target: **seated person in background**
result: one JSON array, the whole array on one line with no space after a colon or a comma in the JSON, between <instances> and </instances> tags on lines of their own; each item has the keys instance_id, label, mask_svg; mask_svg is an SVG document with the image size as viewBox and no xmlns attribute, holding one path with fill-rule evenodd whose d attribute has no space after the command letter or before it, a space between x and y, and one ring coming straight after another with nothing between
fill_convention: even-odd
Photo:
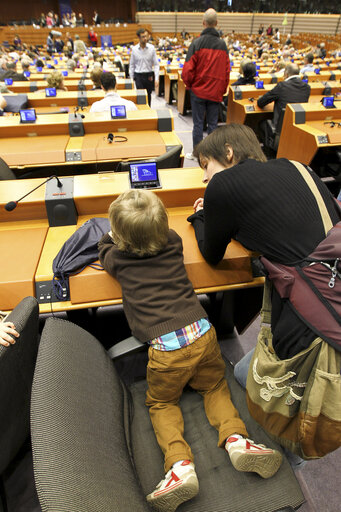
<instances>
[{"instance_id":1,"label":"seated person in background","mask_svg":"<svg viewBox=\"0 0 341 512\"><path fill-rule=\"evenodd\" d=\"M324 59L325 58L327 53L325 47L325 43L323 42L317 45L317 57Z\"/></svg>"},{"instance_id":2,"label":"seated person in background","mask_svg":"<svg viewBox=\"0 0 341 512\"><path fill-rule=\"evenodd\" d=\"M169 228L166 210L161 200L151 191L141 190L130 190L120 195L109 207L110 232L103 236L99 244L99 258L106 271L117 279L122 288L124 311L133 334L141 341L149 344L147 375L148 388L146 396L146 402L157 440L165 458L165 477L147 498L154 510L172 512L183 502L194 497L198 493L199 487L191 449L183 437L184 426L181 410L178 404L184 388L188 384L202 395L208 420L219 432L218 446L226 450L236 470L256 472L266 479L275 474L281 463L280 453L248 441L246 428L232 402L225 376L225 364L222 358L215 331L195 294L184 267L182 240L178 234Z\"/></svg>"},{"instance_id":3,"label":"seated person in background","mask_svg":"<svg viewBox=\"0 0 341 512\"><path fill-rule=\"evenodd\" d=\"M256 66L250 59L245 59L241 61L240 68L240 72L242 76L239 77L237 81L231 84L235 86L251 84L255 84Z\"/></svg>"},{"instance_id":4,"label":"seated person in background","mask_svg":"<svg viewBox=\"0 0 341 512\"><path fill-rule=\"evenodd\" d=\"M74 51L77 53L84 52L84 54L86 53L87 49L85 44L80 38L78 34L75 35L74 46Z\"/></svg>"},{"instance_id":5,"label":"seated person in background","mask_svg":"<svg viewBox=\"0 0 341 512\"><path fill-rule=\"evenodd\" d=\"M280 60L275 63L273 67L273 68L268 72L272 74L275 73L280 76L284 75L286 64L284 60Z\"/></svg>"},{"instance_id":6,"label":"seated person in background","mask_svg":"<svg viewBox=\"0 0 341 512\"><path fill-rule=\"evenodd\" d=\"M51 88L53 87L57 90L62 90L67 91L67 87L65 87L63 79L63 76L60 71L54 70L47 78L47 86Z\"/></svg>"},{"instance_id":7,"label":"seated person in background","mask_svg":"<svg viewBox=\"0 0 341 512\"><path fill-rule=\"evenodd\" d=\"M21 61L21 65L23 73L26 71L29 71L30 66L31 62L27 56L24 56Z\"/></svg>"},{"instance_id":8,"label":"seated person in background","mask_svg":"<svg viewBox=\"0 0 341 512\"><path fill-rule=\"evenodd\" d=\"M102 88L101 81L102 80L100 80L103 73L103 71L101 67L99 66L94 66L90 74L90 78L92 81L94 86L93 86L92 90L102 89L100 88Z\"/></svg>"},{"instance_id":9,"label":"seated person in background","mask_svg":"<svg viewBox=\"0 0 341 512\"><path fill-rule=\"evenodd\" d=\"M286 65L284 72L284 81L280 82L271 90L266 93L257 100L257 105L261 108L274 101L274 108L273 123L276 129L276 133L280 131L280 127L278 123L281 122L282 116L282 109L284 109L288 103L303 103L308 102L310 94L310 86L306 83L302 81L299 75L299 68L294 64L291 63Z\"/></svg>"},{"instance_id":10,"label":"seated person in background","mask_svg":"<svg viewBox=\"0 0 341 512\"><path fill-rule=\"evenodd\" d=\"M304 74L308 72L314 72L314 67L313 63L314 59L314 55L311 51L310 53L306 54L304 60L304 65L301 69L299 73Z\"/></svg>"},{"instance_id":11,"label":"seated person in background","mask_svg":"<svg viewBox=\"0 0 341 512\"><path fill-rule=\"evenodd\" d=\"M127 111L130 110L137 110L136 105L131 101L125 99L120 96L116 91L116 78L112 73L108 72L103 72L100 78L101 86L105 93L105 97L101 100L95 102L91 105L90 112L103 112L110 111L110 107L114 105L124 105Z\"/></svg>"},{"instance_id":12,"label":"seated person in background","mask_svg":"<svg viewBox=\"0 0 341 512\"><path fill-rule=\"evenodd\" d=\"M44 68L44 65L45 67L44 61L39 58L38 58L36 62L36 68Z\"/></svg>"},{"instance_id":13,"label":"seated person in background","mask_svg":"<svg viewBox=\"0 0 341 512\"><path fill-rule=\"evenodd\" d=\"M68 59L66 63L66 66L67 70L72 71L73 71L76 69L77 65L78 56L75 52L75 54L72 54L72 52L69 52L68 55Z\"/></svg>"},{"instance_id":14,"label":"seated person in background","mask_svg":"<svg viewBox=\"0 0 341 512\"><path fill-rule=\"evenodd\" d=\"M4 74L2 74L1 80L3 80L6 78L12 78L14 82L15 81L27 81L27 79L23 73L17 73L16 68L17 68L16 63L17 62L7 62L6 67L7 65L7 72L6 70Z\"/></svg>"},{"instance_id":15,"label":"seated person in background","mask_svg":"<svg viewBox=\"0 0 341 512\"><path fill-rule=\"evenodd\" d=\"M4 115L3 114L3 112L6 106L7 106L7 102L5 98L3 97L1 91L0 94L0 116Z\"/></svg>"}]
</instances>

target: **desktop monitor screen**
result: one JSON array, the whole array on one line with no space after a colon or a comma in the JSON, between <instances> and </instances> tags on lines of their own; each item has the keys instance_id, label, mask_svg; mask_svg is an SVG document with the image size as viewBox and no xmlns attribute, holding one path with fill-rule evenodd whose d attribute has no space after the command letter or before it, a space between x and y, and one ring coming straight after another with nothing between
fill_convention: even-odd
<instances>
[{"instance_id":1,"label":"desktop monitor screen","mask_svg":"<svg viewBox=\"0 0 341 512\"><path fill-rule=\"evenodd\" d=\"M56 97L56 88L52 87L45 89L45 93L46 97Z\"/></svg>"},{"instance_id":2,"label":"desktop monitor screen","mask_svg":"<svg viewBox=\"0 0 341 512\"><path fill-rule=\"evenodd\" d=\"M322 100L322 105L326 108L334 108L334 97L330 96L332 97L324 97Z\"/></svg>"},{"instance_id":3,"label":"desktop monitor screen","mask_svg":"<svg viewBox=\"0 0 341 512\"><path fill-rule=\"evenodd\" d=\"M154 160L149 162L132 162L129 167L129 176L131 188L160 188L160 184L157 166L157 164Z\"/></svg>"},{"instance_id":4,"label":"desktop monitor screen","mask_svg":"<svg viewBox=\"0 0 341 512\"><path fill-rule=\"evenodd\" d=\"M122 118L126 118L126 107L123 105L116 105L110 107L111 113L111 118L113 119Z\"/></svg>"},{"instance_id":5,"label":"desktop monitor screen","mask_svg":"<svg viewBox=\"0 0 341 512\"><path fill-rule=\"evenodd\" d=\"M20 122L23 123L34 123L36 120L36 113L35 109L24 109L26 110L21 110L19 111L20 115Z\"/></svg>"}]
</instances>

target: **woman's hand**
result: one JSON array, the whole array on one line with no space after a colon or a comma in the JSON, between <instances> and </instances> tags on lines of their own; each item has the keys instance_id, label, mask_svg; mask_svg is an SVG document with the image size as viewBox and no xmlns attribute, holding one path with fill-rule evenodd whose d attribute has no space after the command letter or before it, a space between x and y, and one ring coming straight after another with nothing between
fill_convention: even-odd
<instances>
[{"instance_id":1,"label":"woman's hand","mask_svg":"<svg viewBox=\"0 0 341 512\"><path fill-rule=\"evenodd\" d=\"M4 322L0 323L0 345L6 346L7 348L10 344L14 344L17 340L15 338L19 337L19 333L15 330L15 325L11 322Z\"/></svg>"},{"instance_id":2,"label":"woman's hand","mask_svg":"<svg viewBox=\"0 0 341 512\"><path fill-rule=\"evenodd\" d=\"M197 212L200 210L202 210L204 206L204 198L199 197L195 202L193 206L194 211Z\"/></svg>"}]
</instances>

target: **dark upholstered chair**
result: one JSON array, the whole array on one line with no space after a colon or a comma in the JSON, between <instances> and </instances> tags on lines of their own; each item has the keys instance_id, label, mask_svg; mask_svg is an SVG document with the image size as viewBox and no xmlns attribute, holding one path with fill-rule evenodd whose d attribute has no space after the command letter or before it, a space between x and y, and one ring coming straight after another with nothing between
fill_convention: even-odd
<instances>
[{"instance_id":1,"label":"dark upholstered chair","mask_svg":"<svg viewBox=\"0 0 341 512\"><path fill-rule=\"evenodd\" d=\"M115 367L107 353L96 339L78 326L61 319L49 318L46 322L42 335L34 378L31 408L31 433L36 486L43 512L128 512L145 512L150 510L145 497L164 476L163 457L155 438L145 401L146 379L137 380L127 388L122 382ZM264 480L254 474L241 473L234 470L226 453L217 447L217 432L209 424L205 415L201 396L189 390L184 392L181 403L185 421L185 436L193 449L200 488L198 496L178 507L178 512L268 512L298 508L304 499L297 481L286 459L273 479ZM275 445L249 416L242 388L234 381L232 367L227 365L227 375L233 399L247 425L250 436L271 446ZM122 362L122 350L117 350Z\"/></svg>"},{"instance_id":2,"label":"dark upholstered chair","mask_svg":"<svg viewBox=\"0 0 341 512\"><path fill-rule=\"evenodd\" d=\"M30 419L30 408L31 390L39 340L38 332L39 310L37 300L32 297L26 297L17 306L9 316L7 320L13 322L20 336L14 345L7 347L0 345L0 388L1 392L0 407L0 474L1 476L20 449L29 435ZM5 497L2 492L1 498L4 505Z\"/></svg>"},{"instance_id":3,"label":"dark upholstered chair","mask_svg":"<svg viewBox=\"0 0 341 512\"><path fill-rule=\"evenodd\" d=\"M6 162L1 158L0 159L0 180L12 180L17 178Z\"/></svg>"},{"instance_id":4,"label":"dark upholstered chair","mask_svg":"<svg viewBox=\"0 0 341 512\"><path fill-rule=\"evenodd\" d=\"M158 169L164 169L177 168L181 166L181 162L180 157L183 146L182 145L178 145L173 147L160 156L150 160L156 161L158 165ZM125 162L120 162L116 168L116 172L129 171L129 167L130 163L129 161Z\"/></svg>"}]
</instances>

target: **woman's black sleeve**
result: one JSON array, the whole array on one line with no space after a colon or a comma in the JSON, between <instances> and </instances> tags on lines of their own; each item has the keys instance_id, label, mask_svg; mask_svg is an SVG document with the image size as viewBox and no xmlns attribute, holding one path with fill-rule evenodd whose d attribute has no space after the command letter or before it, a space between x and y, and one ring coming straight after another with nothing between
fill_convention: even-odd
<instances>
[{"instance_id":1,"label":"woman's black sleeve","mask_svg":"<svg viewBox=\"0 0 341 512\"><path fill-rule=\"evenodd\" d=\"M187 219L192 223L200 251L204 258L211 264L217 264L224 256L226 248L230 241L235 231L235 217L232 213L226 193L226 189L222 185L219 180L214 177L207 187L204 198L204 209L194 214Z\"/></svg>"}]
</instances>

